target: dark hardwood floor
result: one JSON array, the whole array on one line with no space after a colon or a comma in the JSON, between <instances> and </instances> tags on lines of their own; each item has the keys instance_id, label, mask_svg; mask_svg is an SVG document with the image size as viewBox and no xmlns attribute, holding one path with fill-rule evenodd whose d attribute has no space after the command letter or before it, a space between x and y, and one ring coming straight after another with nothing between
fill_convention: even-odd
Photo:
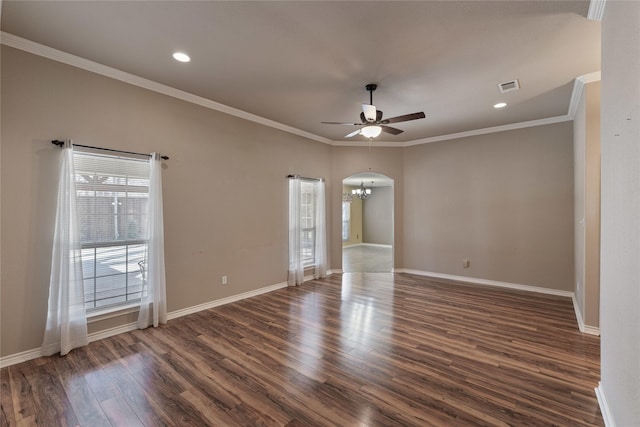
<instances>
[{"instance_id":1,"label":"dark hardwood floor","mask_svg":"<svg viewBox=\"0 0 640 427\"><path fill-rule=\"evenodd\" d=\"M127 333L95 342L64 357L41 358L1 370L2 425L89 426L273 426L388 426L474 426L562 426L603 425L594 390L599 380L599 338L579 333L571 301L567 298L428 280L407 274L355 273L329 277L172 320L165 326Z\"/></svg>"}]
</instances>

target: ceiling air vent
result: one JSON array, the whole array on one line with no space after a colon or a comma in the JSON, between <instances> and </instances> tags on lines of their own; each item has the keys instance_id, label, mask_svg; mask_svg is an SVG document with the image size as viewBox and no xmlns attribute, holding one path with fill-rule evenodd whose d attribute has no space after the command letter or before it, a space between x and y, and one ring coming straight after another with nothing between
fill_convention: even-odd
<instances>
[{"instance_id":1,"label":"ceiling air vent","mask_svg":"<svg viewBox=\"0 0 640 427\"><path fill-rule=\"evenodd\" d=\"M520 88L518 80L517 79L511 81L505 82L498 84L498 87L501 93L504 93L517 90Z\"/></svg>"}]
</instances>

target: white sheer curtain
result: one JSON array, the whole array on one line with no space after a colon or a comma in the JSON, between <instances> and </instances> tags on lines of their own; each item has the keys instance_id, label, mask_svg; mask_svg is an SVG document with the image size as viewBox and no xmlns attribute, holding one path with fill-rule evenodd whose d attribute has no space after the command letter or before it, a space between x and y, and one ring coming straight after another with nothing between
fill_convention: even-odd
<instances>
[{"instance_id":1,"label":"white sheer curtain","mask_svg":"<svg viewBox=\"0 0 640 427\"><path fill-rule=\"evenodd\" d=\"M138 320L138 327L143 329L151 325L157 327L159 323L167 323L164 246L163 207L162 196L161 159L159 153L152 153L150 163L149 199L148 218L148 243L146 269L146 284L143 290Z\"/></svg>"},{"instance_id":2,"label":"white sheer curtain","mask_svg":"<svg viewBox=\"0 0 640 427\"><path fill-rule=\"evenodd\" d=\"M303 261L302 256L300 209L301 181L298 177L289 178L289 252L288 283L289 286L295 286L303 283L304 277Z\"/></svg>"},{"instance_id":3,"label":"white sheer curtain","mask_svg":"<svg viewBox=\"0 0 640 427\"><path fill-rule=\"evenodd\" d=\"M314 278L317 279L326 277L327 273L327 266L326 219L325 196L325 184L324 179L321 179L314 184L315 206L315 225L316 229L315 236L315 263Z\"/></svg>"},{"instance_id":4,"label":"white sheer curtain","mask_svg":"<svg viewBox=\"0 0 640 427\"><path fill-rule=\"evenodd\" d=\"M64 147L59 178L57 206L54 235L49 292L47 320L41 351L43 355L51 355L59 352L64 355L74 348L88 345L87 323L85 309L81 249L73 153L72 141L66 140Z\"/></svg>"}]
</instances>

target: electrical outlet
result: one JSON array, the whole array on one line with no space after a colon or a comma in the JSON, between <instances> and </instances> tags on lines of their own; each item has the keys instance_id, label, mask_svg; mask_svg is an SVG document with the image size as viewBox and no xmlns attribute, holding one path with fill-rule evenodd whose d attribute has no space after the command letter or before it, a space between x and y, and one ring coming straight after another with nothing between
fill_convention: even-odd
<instances>
[{"instance_id":1,"label":"electrical outlet","mask_svg":"<svg viewBox=\"0 0 640 427\"><path fill-rule=\"evenodd\" d=\"M222 275L221 281L222 285L227 285L228 283L228 278L225 274L223 277Z\"/></svg>"},{"instance_id":2,"label":"electrical outlet","mask_svg":"<svg viewBox=\"0 0 640 427\"><path fill-rule=\"evenodd\" d=\"M464 259L463 262L463 267L465 268L469 268L470 264L470 263L469 259Z\"/></svg>"}]
</instances>

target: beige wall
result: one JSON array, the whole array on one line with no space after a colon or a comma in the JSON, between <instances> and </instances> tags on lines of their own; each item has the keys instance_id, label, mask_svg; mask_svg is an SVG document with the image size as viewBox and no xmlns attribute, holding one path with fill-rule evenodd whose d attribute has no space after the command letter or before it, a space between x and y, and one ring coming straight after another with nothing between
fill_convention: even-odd
<instances>
[{"instance_id":1,"label":"beige wall","mask_svg":"<svg viewBox=\"0 0 640 427\"><path fill-rule=\"evenodd\" d=\"M594 82L585 85L574 122L574 194L575 286L574 290L582 319L586 326L597 328L599 324L600 262L600 82Z\"/></svg>"},{"instance_id":2,"label":"beige wall","mask_svg":"<svg viewBox=\"0 0 640 427\"><path fill-rule=\"evenodd\" d=\"M363 236L362 217L363 217L362 212L363 205L362 200L354 196L350 205L350 233L349 240L342 242L343 246L347 246L361 244ZM343 186L343 193L352 194L352 190L358 188L355 186Z\"/></svg>"},{"instance_id":3,"label":"beige wall","mask_svg":"<svg viewBox=\"0 0 640 427\"><path fill-rule=\"evenodd\" d=\"M404 267L424 271L486 279L569 291L573 289L573 182L572 123L566 122L550 125L408 147L405 152L404 195ZM470 268L463 268L463 259L470 259Z\"/></svg>"},{"instance_id":4,"label":"beige wall","mask_svg":"<svg viewBox=\"0 0 640 427\"><path fill-rule=\"evenodd\" d=\"M573 277L572 178L571 123L564 123L406 148L382 147L332 147L227 115L4 46L2 50L1 209L1 356L39 348L45 323L59 150L50 144L51 139L72 137L77 143L142 152L157 151L170 156L163 169L168 309L174 311L286 281L287 259L287 173L327 178L330 268L342 268L341 211L342 179L360 172L378 172L393 179L394 266L561 289L571 289ZM135 314L90 324L91 333L132 322ZM461 270L462 257L471 259L471 269ZM221 275L229 276L229 285L220 285Z\"/></svg>"},{"instance_id":5,"label":"beige wall","mask_svg":"<svg viewBox=\"0 0 640 427\"><path fill-rule=\"evenodd\" d=\"M343 241L343 247L363 243L393 245L393 210L394 206L393 201L393 186L386 187L374 187L370 197L364 200L354 197L351 206L351 218L350 239L347 241ZM360 188L357 186L344 186L343 191L351 194L352 189Z\"/></svg>"},{"instance_id":6,"label":"beige wall","mask_svg":"<svg viewBox=\"0 0 640 427\"><path fill-rule=\"evenodd\" d=\"M640 29L640 2L607 1L602 22L601 143L602 160L601 165L601 292L600 296L601 366L601 385L599 389L608 404L609 425L626 426L637 426L640 419L640 158Z\"/></svg>"},{"instance_id":7,"label":"beige wall","mask_svg":"<svg viewBox=\"0 0 640 427\"><path fill-rule=\"evenodd\" d=\"M139 152L157 151L172 157L163 166L163 183L168 311L173 311L286 281L287 261L287 173L298 173L305 176L331 178L331 147L139 88L4 46L2 50L2 263L1 352L3 356L40 347L45 323L58 164L61 150L49 143L52 138L71 138L78 143ZM129 322L132 316L91 325L91 332ZM221 286L221 275L229 276L229 285ZM332 195L336 191L328 180L327 192ZM327 201L328 210L340 206Z\"/></svg>"},{"instance_id":8,"label":"beige wall","mask_svg":"<svg viewBox=\"0 0 640 427\"><path fill-rule=\"evenodd\" d=\"M595 82L586 86L587 145L586 147L585 202L585 278L584 321L587 326L599 327L600 291L600 236L601 230L600 226L601 194L601 161L600 138L601 129L600 116L600 82Z\"/></svg>"},{"instance_id":9,"label":"beige wall","mask_svg":"<svg viewBox=\"0 0 640 427\"><path fill-rule=\"evenodd\" d=\"M393 186L377 187L372 188L372 193L363 203L363 243L389 245L393 245Z\"/></svg>"}]
</instances>

